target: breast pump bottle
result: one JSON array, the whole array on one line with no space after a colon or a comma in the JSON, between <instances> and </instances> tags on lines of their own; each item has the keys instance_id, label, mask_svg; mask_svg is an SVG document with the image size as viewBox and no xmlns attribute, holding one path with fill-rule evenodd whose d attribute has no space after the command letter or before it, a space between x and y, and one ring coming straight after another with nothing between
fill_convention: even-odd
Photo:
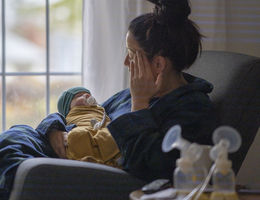
<instances>
[{"instance_id":1,"label":"breast pump bottle","mask_svg":"<svg viewBox=\"0 0 260 200\"><path fill-rule=\"evenodd\" d=\"M181 152L181 156L176 162L176 167L174 171L173 178L174 186L177 190L178 195L177 199L181 199L191 192L195 187L203 182L207 174L205 166L198 167L194 167L194 163L199 159L201 155L203 150L201 146L195 143L191 143L181 137L181 127L178 125L171 127L165 136L162 145L162 151L167 152L175 148L179 149ZM206 200L208 199L203 193L198 200Z\"/></svg>"},{"instance_id":2,"label":"breast pump bottle","mask_svg":"<svg viewBox=\"0 0 260 200\"><path fill-rule=\"evenodd\" d=\"M228 158L228 152L233 152L237 151L241 144L241 138L238 132L234 129L230 127L226 126L221 126L214 131L213 136L213 141L215 145L210 152L210 156L215 162L216 167L213 173L212 179L213 183L213 192L211 193L210 200L239 200L235 190L235 177L234 173L232 169L232 162Z\"/></svg>"}]
</instances>

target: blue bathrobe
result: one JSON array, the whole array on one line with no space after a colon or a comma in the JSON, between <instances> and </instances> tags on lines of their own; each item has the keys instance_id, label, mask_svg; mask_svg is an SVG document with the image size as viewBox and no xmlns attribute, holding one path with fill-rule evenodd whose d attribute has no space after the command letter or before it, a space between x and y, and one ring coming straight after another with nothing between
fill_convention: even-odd
<instances>
[{"instance_id":1,"label":"blue bathrobe","mask_svg":"<svg viewBox=\"0 0 260 200\"><path fill-rule=\"evenodd\" d=\"M188 74L184 74L184 78L188 81L188 84L175 90L160 98L155 98L151 99L149 108L130 113L131 105L131 98L129 89L122 91L108 99L103 105L112 122L107 126L118 145L122 155L123 161L122 163L123 169L136 176L147 181L151 181L155 179L162 178L172 179L176 159L179 158L179 151L176 149L168 153L162 152L161 147L162 141L167 131L174 125L179 124L182 128L182 137L191 142L196 142L200 144L212 144L212 133L216 126L216 119L213 105L207 94L211 92L213 87L210 83L202 79L194 77Z\"/></svg>"},{"instance_id":2,"label":"blue bathrobe","mask_svg":"<svg viewBox=\"0 0 260 200\"><path fill-rule=\"evenodd\" d=\"M160 98L151 98L149 109L145 109L134 112L130 112L131 108L131 97L129 88L116 94L103 103L106 112L112 121L108 126L108 128L117 143L122 154L122 163L123 169L136 176L147 181L150 181L157 178L167 178L172 179L172 174L175 167L175 160L179 157L179 153L176 149L168 153L163 153L161 149L161 144L164 136L169 128L176 124L180 124L182 128L182 136L189 141L204 144L211 144L211 135L215 118L213 113L213 106L207 94L212 91L213 86L205 80L184 74L185 79L190 83L175 90ZM30 127L25 125L14 126L0 135L0 198L2 193L9 194L15 172L19 164L26 159L37 157L57 157L50 145L47 138L48 130L57 129L64 131L70 131L74 126L67 126L64 117L57 112L46 117L39 125L36 129Z\"/></svg>"},{"instance_id":3,"label":"blue bathrobe","mask_svg":"<svg viewBox=\"0 0 260 200\"><path fill-rule=\"evenodd\" d=\"M57 129L69 132L75 125L66 126L66 122L63 116L59 113L55 113L47 116L39 125L36 129L26 125L16 125L12 127L6 131L0 134L0 199L8 199L15 173L17 168L20 163L27 159L38 157L59 157L55 153L51 147L49 143L47 134L49 130L53 129Z\"/></svg>"}]
</instances>

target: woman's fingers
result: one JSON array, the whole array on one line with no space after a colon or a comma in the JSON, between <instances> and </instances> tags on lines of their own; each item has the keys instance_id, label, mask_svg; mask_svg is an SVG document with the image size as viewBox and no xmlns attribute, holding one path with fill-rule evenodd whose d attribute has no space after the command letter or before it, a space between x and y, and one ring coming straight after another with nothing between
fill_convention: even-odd
<instances>
[{"instance_id":1,"label":"woman's fingers","mask_svg":"<svg viewBox=\"0 0 260 200\"><path fill-rule=\"evenodd\" d=\"M158 93L161 89L164 81L163 80L163 75L162 71L158 73L158 72L152 71L156 69L154 65L155 63L149 61L145 53L138 51L137 50L136 55L134 60L135 61L130 63L130 69L131 73L130 80L130 90L132 97L132 111L143 109L148 107L149 105L149 100Z\"/></svg>"},{"instance_id":2,"label":"woman's fingers","mask_svg":"<svg viewBox=\"0 0 260 200\"><path fill-rule=\"evenodd\" d=\"M136 67L138 70L138 76L136 77L141 78L143 76L144 72L144 66L142 58L142 56L138 50L136 53L137 62L137 66Z\"/></svg>"},{"instance_id":3,"label":"woman's fingers","mask_svg":"<svg viewBox=\"0 0 260 200\"><path fill-rule=\"evenodd\" d=\"M130 68L129 66L130 72L130 80L132 83L132 81L135 76L134 66L134 62L132 60L130 63Z\"/></svg>"},{"instance_id":4,"label":"woman's fingers","mask_svg":"<svg viewBox=\"0 0 260 200\"><path fill-rule=\"evenodd\" d=\"M65 160L66 156L66 150L64 145L60 145L58 149L57 148L57 153L60 158L64 158Z\"/></svg>"},{"instance_id":5,"label":"woman's fingers","mask_svg":"<svg viewBox=\"0 0 260 200\"><path fill-rule=\"evenodd\" d=\"M68 145L68 133L67 132L63 132L64 140L64 146L67 147Z\"/></svg>"},{"instance_id":6,"label":"woman's fingers","mask_svg":"<svg viewBox=\"0 0 260 200\"><path fill-rule=\"evenodd\" d=\"M60 158L66 158L66 140L67 132L61 132L63 133L59 135L60 142L59 143L59 149L58 147L59 154L58 154Z\"/></svg>"},{"instance_id":7,"label":"woman's fingers","mask_svg":"<svg viewBox=\"0 0 260 200\"><path fill-rule=\"evenodd\" d=\"M140 67L139 65L140 69L139 70L141 71L140 76L144 77L146 80L150 81L154 81L154 79L151 68L151 64L150 64L146 55L140 52L139 51L140 63Z\"/></svg>"},{"instance_id":8,"label":"woman's fingers","mask_svg":"<svg viewBox=\"0 0 260 200\"><path fill-rule=\"evenodd\" d=\"M67 134L67 132L65 132L57 130L53 130L53 131L49 133L49 141L53 149L57 155L61 158L66 158L66 150L65 146Z\"/></svg>"},{"instance_id":9,"label":"woman's fingers","mask_svg":"<svg viewBox=\"0 0 260 200\"><path fill-rule=\"evenodd\" d=\"M137 51L134 56L133 66L134 72L134 77L132 78L139 78L139 72L140 74L139 65L139 61L137 53Z\"/></svg>"},{"instance_id":10,"label":"woman's fingers","mask_svg":"<svg viewBox=\"0 0 260 200\"><path fill-rule=\"evenodd\" d=\"M161 87L162 89L163 81L163 73L159 73L156 78L155 83L156 89L157 91L156 92L160 91Z\"/></svg>"},{"instance_id":11,"label":"woman's fingers","mask_svg":"<svg viewBox=\"0 0 260 200\"><path fill-rule=\"evenodd\" d=\"M155 90L156 90L155 86L155 82L151 68L152 67L145 54L139 51L136 52L135 63L131 65L130 66L130 70L132 70L131 76L130 89L132 97L132 111L143 109L148 107L150 98L155 94Z\"/></svg>"}]
</instances>

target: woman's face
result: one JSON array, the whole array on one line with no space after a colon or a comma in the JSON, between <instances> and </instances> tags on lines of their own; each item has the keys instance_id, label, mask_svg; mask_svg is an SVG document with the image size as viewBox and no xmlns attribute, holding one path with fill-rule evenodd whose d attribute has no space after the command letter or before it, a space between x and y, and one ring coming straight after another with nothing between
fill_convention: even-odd
<instances>
[{"instance_id":1,"label":"woman's face","mask_svg":"<svg viewBox=\"0 0 260 200\"><path fill-rule=\"evenodd\" d=\"M129 68L131 62L134 62L134 57L136 53L136 51L141 50L141 49L138 44L136 40L135 41L131 33L128 30L126 37L126 44L127 54L124 62L125 66L127 66Z\"/></svg>"},{"instance_id":2,"label":"woman's face","mask_svg":"<svg viewBox=\"0 0 260 200\"><path fill-rule=\"evenodd\" d=\"M83 106L87 105L87 100L91 95L89 93L85 92L80 92L76 94L73 98L70 105L70 108L72 108L76 106Z\"/></svg>"},{"instance_id":3,"label":"woman's face","mask_svg":"<svg viewBox=\"0 0 260 200\"><path fill-rule=\"evenodd\" d=\"M136 54L137 50L138 51L141 53L145 54L143 50L139 45L138 43L134 38L131 32L128 31L126 37L126 44L127 54L125 58L124 65L128 67L129 70L130 64L130 63L134 62L134 58ZM154 75L156 74L152 64L151 63L151 68L152 72Z\"/></svg>"}]
</instances>

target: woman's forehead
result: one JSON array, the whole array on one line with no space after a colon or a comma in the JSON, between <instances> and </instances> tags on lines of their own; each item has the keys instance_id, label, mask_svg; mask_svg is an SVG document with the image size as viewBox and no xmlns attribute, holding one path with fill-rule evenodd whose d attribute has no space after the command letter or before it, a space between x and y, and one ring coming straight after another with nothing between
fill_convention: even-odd
<instances>
[{"instance_id":1,"label":"woman's forehead","mask_svg":"<svg viewBox=\"0 0 260 200\"><path fill-rule=\"evenodd\" d=\"M142 49L139 45L137 41L135 40L131 32L128 31L126 37L126 48L134 52L138 50L142 50Z\"/></svg>"}]
</instances>

